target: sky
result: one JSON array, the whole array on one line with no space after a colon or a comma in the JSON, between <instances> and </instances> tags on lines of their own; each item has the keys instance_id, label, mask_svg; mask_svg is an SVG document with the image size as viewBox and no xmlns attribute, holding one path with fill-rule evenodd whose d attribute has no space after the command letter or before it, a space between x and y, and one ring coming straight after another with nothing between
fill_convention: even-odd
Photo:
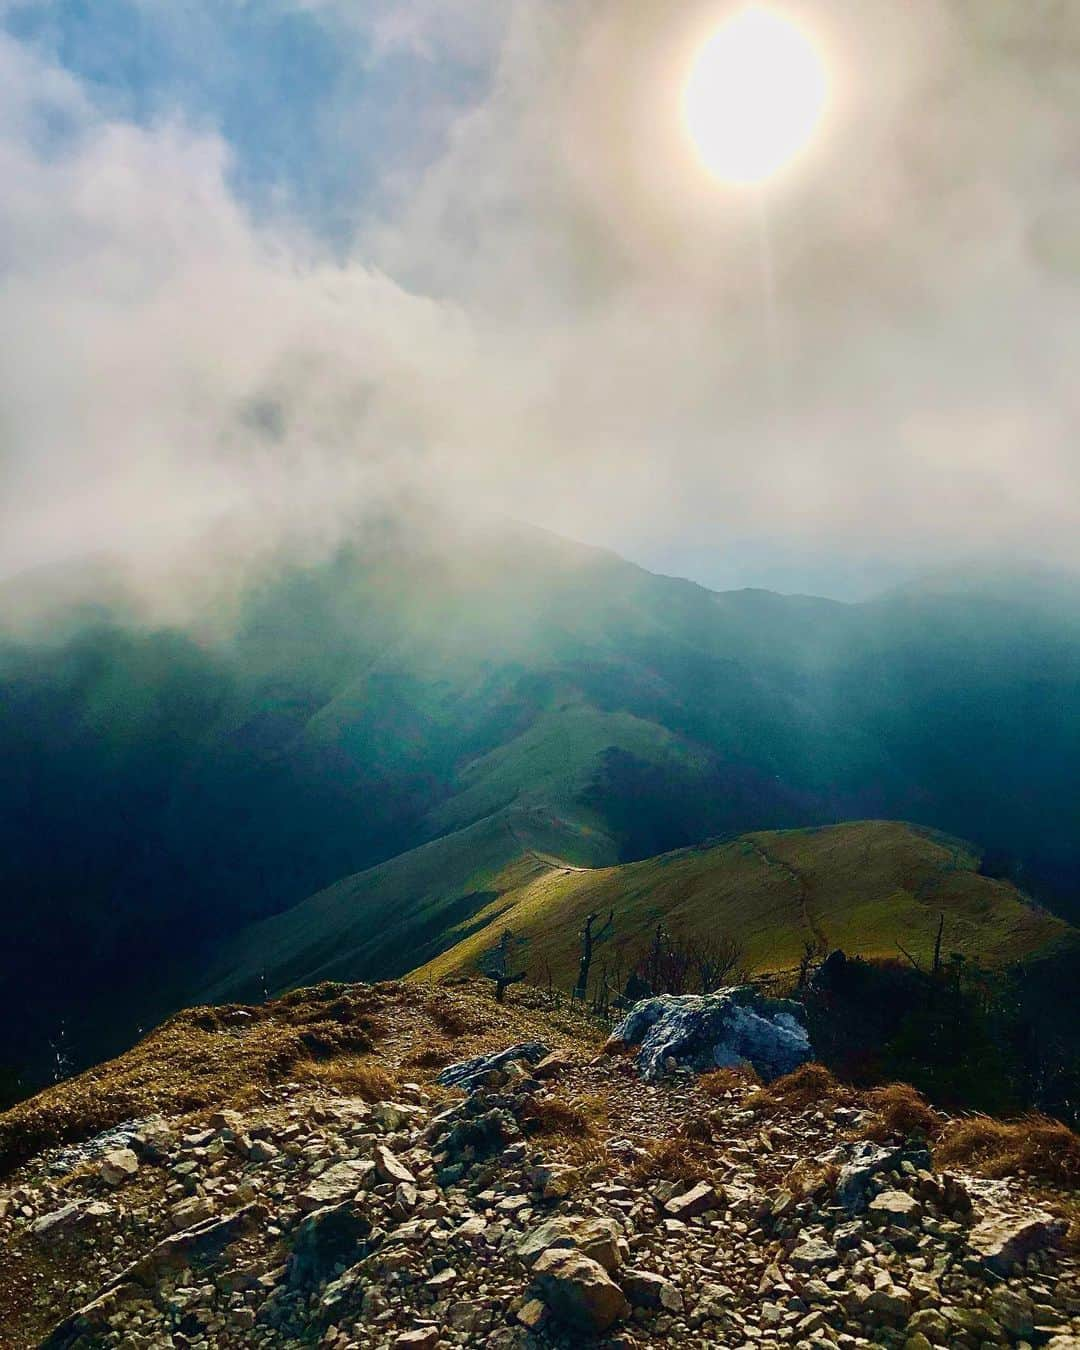
<instances>
[{"instance_id":1,"label":"sky","mask_svg":"<svg viewBox=\"0 0 1080 1350\"><path fill-rule=\"evenodd\" d=\"M791 0L774 6L813 38L829 77L824 120L804 154L760 188L724 185L705 171L682 123L680 93L697 49L738 4L713 0L0 0L0 575L110 549L140 561L201 545L221 524L255 557L287 545L329 549L368 507L420 492L446 506L510 514L715 587L758 585L851 598L972 556L1032 559L1072 568L1080 562L1080 145L1080 5L1060 0Z\"/></svg>"}]
</instances>

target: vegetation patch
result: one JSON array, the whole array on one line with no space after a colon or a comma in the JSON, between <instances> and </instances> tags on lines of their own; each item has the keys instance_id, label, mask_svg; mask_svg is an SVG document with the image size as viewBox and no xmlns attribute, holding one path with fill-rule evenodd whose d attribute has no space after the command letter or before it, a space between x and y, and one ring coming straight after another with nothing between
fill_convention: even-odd
<instances>
[{"instance_id":1,"label":"vegetation patch","mask_svg":"<svg viewBox=\"0 0 1080 1350\"><path fill-rule=\"evenodd\" d=\"M878 1117L868 1132L871 1138L884 1139L891 1137L933 1140L940 1135L942 1122L940 1117L927 1103L921 1094L909 1084L895 1083L870 1091L866 1101Z\"/></svg>"},{"instance_id":2,"label":"vegetation patch","mask_svg":"<svg viewBox=\"0 0 1080 1350\"><path fill-rule=\"evenodd\" d=\"M761 1080L752 1066L746 1064L741 1066L719 1068L700 1075L697 1081L698 1088L705 1096L715 1099L725 1098L729 1093L752 1087L761 1087Z\"/></svg>"},{"instance_id":3,"label":"vegetation patch","mask_svg":"<svg viewBox=\"0 0 1080 1350\"><path fill-rule=\"evenodd\" d=\"M523 1122L528 1122L533 1132L541 1135L571 1137L592 1136L595 1132L594 1120L590 1117L596 1115L596 1105L590 1102L591 1110L585 1104L572 1102L553 1096L532 1098L522 1113Z\"/></svg>"},{"instance_id":4,"label":"vegetation patch","mask_svg":"<svg viewBox=\"0 0 1080 1350\"><path fill-rule=\"evenodd\" d=\"M347 1057L326 1062L312 1061L298 1066L295 1076L299 1082L311 1082L343 1094L359 1097L370 1102L394 1098L400 1085L400 1076L366 1058Z\"/></svg>"},{"instance_id":5,"label":"vegetation patch","mask_svg":"<svg viewBox=\"0 0 1080 1350\"><path fill-rule=\"evenodd\" d=\"M406 1061L408 1065L422 1069L437 1070L452 1062L455 1054L447 1044L427 1044L414 1052Z\"/></svg>"},{"instance_id":6,"label":"vegetation patch","mask_svg":"<svg viewBox=\"0 0 1080 1350\"><path fill-rule=\"evenodd\" d=\"M718 1182L722 1170L716 1148L709 1143L684 1136L670 1137L649 1142L630 1168L631 1179L640 1184L662 1179L692 1183L704 1180Z\"/></svg>"},{"instance_id":7,"label":"vegetation patch","mask_svg":"<svg viewBox=\"0 0 1080 1350\"><path fill-rule=\"evenodd\" d=\"M1003 1121L984 1116L969 1117L949 1124L935 1152L935 1161L941 1166L963 1166L991 1178L1019 1177L1069 1188L1080 1186L1080 1135L1060 1122L1045 1116L1033 1114L1014 1121Z\"/></svg>"},{"instance_id":8,"label":"vegetation patch","mask_svg":"<svg viewBox=\"0 0 1080 1350\"><path fill-rule=\"evenodd\" d=\"M804 1110L812 1106L822 1107L845 1100L850 1094L824 1065L817 1063L808 1063L751 1094L745 1101L746 1107L766 1115Z\"/></svg>"},{"instance_id":9,"label":"vegetation patch","mask_svg":"<svg viewBox=\"0 0 1080 1350\"><path fill-rule=\"evenodd\" d=\"M460 1036L470 1029L469 1021L466 1017L462 1008L454 1003L443 994L436 994L424 1004L425 1011L438 1028L447 1035L453 1037Z\"/></svg>"},{"instance_id":10,"label":"vegetation patch","mask_svg":"<svg viewBox=\"0 0 1080 1350\"><path fill-rule=\"evenodd\" d=\"M350 1067L340 1072L359 1078L374 1071L359 1058L370 1053L385 1029L377 1013L384 997L372 987L323 984L263 1005L195 1008L173 1016L124 1054L44 1091L0 1115L0 1173L7 1172L44 1148L89 1138L103 1130L158 1113L184 1113L251 1097L260 1087L305 1074L331 1075L333 1062L343 1059Z\"/></svg>"}]
</instances>

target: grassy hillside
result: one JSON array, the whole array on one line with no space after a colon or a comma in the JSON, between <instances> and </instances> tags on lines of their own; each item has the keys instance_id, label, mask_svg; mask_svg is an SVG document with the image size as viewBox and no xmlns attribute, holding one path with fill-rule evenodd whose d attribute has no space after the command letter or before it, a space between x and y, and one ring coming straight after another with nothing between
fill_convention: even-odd
<instances>
[{"instance_id":1,"label":"grassy hillside","mask_svg":"<svg viewBox=\"0 0 1080 1350\"><path fill-rule=\"evenodd\" d=\"M501 814L339 883L280 916L249 927L224 949L217 971L197 983L191 995L207 1001L251 997L325 979L352 980L412 971L415 979L470 973L506 927L527 940L524 957L532 980L545 981L549 967L559 985L571 987L576 972L578 933L588 911L615 912L614 935L599 949L595 970L621 953L624 969L644 947L658 921L674 934L734 936L743 947L748 970L780 970L795 966L808 938L854 954L896 956L901 944L916 957L929 957L940 912L946 915L943 947L994 966L1078 941L1074 928L1028 901L1011 884L979 875L977 854L967 844L902 823L874 820L824 828L753 833L710 847L685 849L630 864L586 867L590 849L602 852L605 841L538 813Z\"/></svg>"},{"instance_id":2,"label":"grassy hillside","mask_svg":"<svg viewBox=\"0 0 1080 1350\"><path fill-rule=\"evenodd\" d=\"M469 972L506 927L527 940L526 958L535 979L550 967L556 982L571 986L576 972L579 930L588 912L614 913L613 937L598 950L597 962L622 954L624 970L645 947L656 922L678 935L731 936L741 944L751 972L794 967L807 939L865 956L897 956L901 945L917 957L930 958L939 914L945 913L944 951L957 951L991 966L1078 942L1076 930L1028 901L1011 884L978 875L978 855L959 841L898 822L869 821L824 828L751 833L714 847L686 849L623 866L573 872L550 868L501 894L460 928L456 944L415 970L416 979Z\"/></svg>"},{"instance_id":3,"label":"grassy hillside","mask_svg":"<svg viewBox=\"0 0 1080 1350\"><path fill-rule=\"evenodd\" d=\"M328 980L380 979L405 973L468 932L478 913L486 926L502 895L516 894L536 880L611 853L610 840L541 812L503 812L337 883L286 912L249 927L224 945L213 968L195 978L193 996L209 1002L248 997Z\"/></svg>"}]
</instances>

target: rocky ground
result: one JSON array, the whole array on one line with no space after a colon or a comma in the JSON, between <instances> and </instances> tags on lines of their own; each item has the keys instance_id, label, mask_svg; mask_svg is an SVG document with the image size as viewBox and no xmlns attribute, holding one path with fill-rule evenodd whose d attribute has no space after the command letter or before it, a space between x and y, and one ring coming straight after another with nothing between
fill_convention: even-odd
<instances>
[{"instance_id":1,"label":"rocky ground","mask_svg":"<svg viewBox=\"0 0 1080 1350\"><path fill-rule=\"evenodd\" d=\"M234 1101L174 1115L166 1110L37 1152L0 1183L0 1345L7 1347L335 1347L570 1346L891 1347L1080 1346L1080 1263L1064 1232L1071 1196L1038 1189L1029 1181L941 1173L922 1141L893 1132L868 1100L839 1089L766 1093L735 1074L674 1074L645 1083L628 1055L598 1054L600 1038L585 1022L518 1003L498 1009L485 992L389 985L370 991L372 1051L275 1081L272 1074ZM488 1055L466 1070L445 1074L446 1065L471 1055Z\"/></svg>"}]
</instances>

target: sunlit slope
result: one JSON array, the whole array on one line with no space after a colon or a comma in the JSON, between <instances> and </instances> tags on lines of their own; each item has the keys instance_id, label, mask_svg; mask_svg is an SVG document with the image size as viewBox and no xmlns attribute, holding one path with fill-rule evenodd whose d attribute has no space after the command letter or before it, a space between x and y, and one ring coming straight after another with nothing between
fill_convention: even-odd
<instances>
[{"instance_id":1,"label":"sunlit slope","mask_svg":"<svg viewBox=\"0 0 1080 1350\"><path fill-rule=\"evenodd\" d=\"M816 829L758 832L712 847L686 849L634 863L583 872L546 871L528 879L516 892L504 893L462 927L456 944L415 971L417 979L468 972L507 926L527 940L526 959L534 978L546 977L547 968L564 987L574 980L582 920L589 911L614 912L614 935L598 952L598 960L615 961L621 952L624 971L645 946L657 922L676 934L736 937L751 971L794 967L808 939L866 956L898 956L901 946L916 957L930 959L939 915L945 914L943 947L994 966L1077 941L1077 930L1029 902L1012 885L979 875L977 854L960 841L899 822L866 821Z\"/></svg>"},{"instance_id":2,"label":"sunlit slope","mask_svg":"<svg viewBox=\"0 0 1080 1350\"><path fill-rule=\"evenodd\" d=\"M381 979L404 973L467 933L476 913L488 915L501 896L521 893L534 879L612 856L611 840L585 826L568 822L542 811L504 812L345 879L282 914L250 926L224 945L212 969L192 981L195 996L210 1002L250 997L329 979Z\"/></svg>"}]
</instances>

